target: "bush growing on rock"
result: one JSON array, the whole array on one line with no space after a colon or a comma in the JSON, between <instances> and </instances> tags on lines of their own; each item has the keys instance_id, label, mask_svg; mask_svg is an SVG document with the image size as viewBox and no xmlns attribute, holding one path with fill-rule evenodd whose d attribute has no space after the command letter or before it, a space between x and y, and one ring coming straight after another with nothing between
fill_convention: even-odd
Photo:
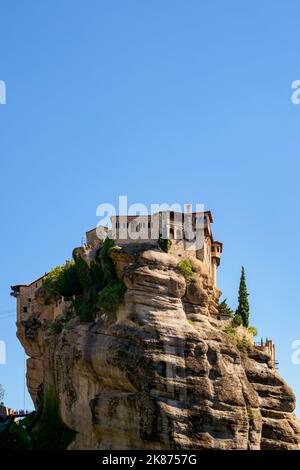
<instances>
[{"instance_id":1,"label":"bush growing on rock","mask_svg":"<svg viewBox=\"0 0 300 470\"><path fill-rule=\"evenodd\" d=\"M220 314L225 315L232 317L233 317L234 313L234 311L229 307L227 303L227 298L220 303L218 305L218 310Z\"/></svg>"},{"instance_id":2,"label":"bush growing on rock","mask_svg":"<svg viewBox=\"0 0 300 470\"><path fill-rule=\"evenodd\" d=\"M109 318L115 318L118 306L123 300L126 288L123 282L118 280L108 284L101 292L100 291L98 305L101 310L108 314Z\"/></svg>"},{"instance_id":3,"label":"bush growing on rock","mask_svg":"<svg viewBox=\"0 0 300 470\"><path fill-rule=\"evenodd\" d=\"M67 261L64 266L58 266L51 270L46 276L43 282L43 286L46 292L46 298L48 303L54 298L62 296L69 297L73 295L78 295L82 293L82 286L78 276L76 266L75 268L75 263L71 261Z\"/></svg>"},{"instance_id":4,"label":"bush growing on rock","mask_svg":"<svg viewBox=\"0 0 300 470\"><path fill-rule=\"evenodd\" d=\"M257 330L254 326L251 326L247 329L254 335L252 336L257 336Z\"/></svg>"},{"instance_id":5,"label":"bush growing on rock","mask_svg":"<svg viewBox=\"0 0 300 470\"><path fill-rule=\"evenodd\" d=\"M191 261L187 259L183 260L178 263L178 268L181 273L184 277L187 282L191 282L190 281L193 275L193 270Z\"/></svg>"},{"instance_id":6,"label":"bush growing on rock","mask_svg":"<svg viewBox=\"0 0 300 470\"><path fill-rule=\"evenodd\" d=\"M106 313L112 318L114 318L118 305L123 299L126 288L122 281L118 279L113 261L110 257L110 250L115 246L115 242L107 237L104 242L95 259L90 265L82 258L73 253L75 264L83 290L83 296L74 300L73 306L81 321L89 322L94 320L96 314L99 309Z\"/></svg>"},{"instance_id":7,"label":"bush growing on rock","mask_svg":"<svg viewBox=\"0 0 300 470\"><path fill-rule=\"evenodd\" d=\"M237 346L240 351L246 353L246 352L250 352L252 350L252 346L248 339L244 337L244 338L237 340Z\"/></svg>"},{"instance_id":8,"label":"bush growing on rock","mask_svg":"<svg viewBox=\"0 0 300 470\"><path fill-rule=\"evenodd\" d=\"M243 320L240 314L235 314L234 319L234 323L238 326L244 325L243 324Z\"/></svg>"},{"instance_id":9,"label":"bush growing on rock","mask_svg":"<svg viewBox=\"0 0 300 470\"><path fill-rule=\"evenodd\" d=\"M236 336L236 332L235 328L229 325L227 325L224 329L223 331L229 335L229 336L234 337Z\"/></svg>"},{"instance_id":10,"label":"bush growing on rock","mask_svg":"<svg viewBox=\"0 0 300 470\"><path fill-rule=\"evenodd\" d=\"M65 427L61 420L59 409L59 402L52 387L48 386L44 392L42 402L35 418L35 422L30 435L33 449L66 449L75 437L75 433Z\"/></svg>"},{"instance_id":11,"label":"bush growing on rock","mask_svg":"<svg viewBox=\"0 0 300 470\"><path fill-rule=\"evenodd\" d=\"M163 238L161 234L159 235L159 239L158 241L159 245L163 251L167 253L169 250L171 246L172 242L169 238Z\"/></svg>"}]
</instances>

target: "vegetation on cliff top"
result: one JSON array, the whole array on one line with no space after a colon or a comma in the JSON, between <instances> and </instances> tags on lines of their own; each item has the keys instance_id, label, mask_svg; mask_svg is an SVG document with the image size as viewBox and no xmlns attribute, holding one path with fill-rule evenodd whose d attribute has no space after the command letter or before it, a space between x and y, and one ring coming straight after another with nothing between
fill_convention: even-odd
<instances>
[{"instance_id":1,"label":"vegetation on cliff top","mask_svg":"<svg viewBox=\"0 0 300 470\"><path fill-rule=\"evenodd\" d=\"M84 322L89 322L94 320L96 313L100 310L107 314L109 318L114 318L119 304L122 302L126 288L122 281L118 279L114 265L109 253L114 246L114 241L107 237L96 255L95 260L88 264L74 249L73 256L73 261L67 261L64 266L59 266L50 271L46 277L43 284L46 294L45 299L45 303L49 303L61 296L68 297L76 297L72 301L72 306L69 313L69 317L76 315ZM65 322L64 319L53 326L53 332L60 332Z\"/></svg>"},{"instance_id":2,"label":"vegetation on cliff top","mask_svg":"<svg viewBox=\"0 0 300 470\"><path fill-rule=\"evenodd\" d=\"M108 314L112 318L114 318L119 304L120 304L123 299L126 289L126 288L123 282L119 280L110 283L100 292L99 297L98 304L99 308Z\"/></svg>"},{"instance_id":3,"label":"vegetation on cliff top","mask_svg":"<svg viewBox=\"0 0 300 470\"><path fill-rule=\"evenodd\" d=\"M43 282L43 286L46 292L46 303L50 302L57 297L63 296L65 297L69 297L73 295L79 295L83 292L81 283L80 282L75 264L73 261L68 261L62 266L58 266L53 269L48 273Z\"/></svg>"}]
</instances>

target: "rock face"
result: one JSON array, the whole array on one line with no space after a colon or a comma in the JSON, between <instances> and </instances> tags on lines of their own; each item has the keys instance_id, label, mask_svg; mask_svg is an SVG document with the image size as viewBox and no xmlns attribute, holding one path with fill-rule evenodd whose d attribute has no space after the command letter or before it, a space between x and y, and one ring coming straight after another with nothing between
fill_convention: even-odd
<instances>
[{"instance_id":1,"label":"rock face","mask_svg":"<svg viewBox=\"0 0 300 470\"><path fill-rule=\"evenodd\" d=\"M78 433L68 449L300 449L300 425L293 414L295 399L293 393L272 367L269 356L254 348L247 354L239 351L229 335L225 333L214 318L219 291L213 287L203 264L197 260L193 263L194 275L188 285L177 267L178 259L155 249L148 250L141 246L133 255L131 248L113 251L112 257L118 274L127 287L124 301L119 307L116 321L108 320L105 314L99 317L92 323L80 323L76 317L67 322L60 332L54 332L44 310L50 307L40 304L40 310L35 317L18 323L18 336L28 355L27 379L30 392L36 403L41 387L53 386L59 401L61 418L67 427Z\"/></svg>"}]
</instances>

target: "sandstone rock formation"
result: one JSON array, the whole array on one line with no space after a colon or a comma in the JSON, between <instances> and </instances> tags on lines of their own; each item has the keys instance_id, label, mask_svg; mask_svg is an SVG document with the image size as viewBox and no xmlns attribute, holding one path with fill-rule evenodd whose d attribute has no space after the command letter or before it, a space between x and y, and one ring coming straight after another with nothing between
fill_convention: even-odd
<instances>
[{"instance_id":1,"label":"sandstone rock formation","mask_svg":"<svg viewBox=\"0 0 300 470\"><path fill-rule=\"evenodd\" d=\"M248 353L240 352L230 337L218 323L214 314L220 292L212 286L204 265L196 259L193 263L194 274L189 284L177 268L178 259L155 248L139 245L134 251L129 247L113 251L112 256L118 275L127 287L124 301L118 309L116 322L100 314L93 323L82 323L75 317L65 323L59 332L52 330L51 305L45 306L41 301L39 310L30 319L17 322L18 336L29 357L27 365L27 382L33 400L37 404L39 392L49 386L53 387L59 400L61 418L67 427L77 433L68 449L300 449L300 425L294 416L295 400L293 393L272 366L269 356L254 348Z\"/></svg>"}]
</instances>

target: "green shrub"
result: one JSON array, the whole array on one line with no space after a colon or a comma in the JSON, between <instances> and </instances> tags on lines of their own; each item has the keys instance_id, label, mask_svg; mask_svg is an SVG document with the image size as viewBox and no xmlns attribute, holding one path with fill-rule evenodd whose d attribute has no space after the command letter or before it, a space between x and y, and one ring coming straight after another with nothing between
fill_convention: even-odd
<instances>
[{"instance_id":1,"label":"green shrub","mask_svg":"<svg viewBox=\"0 0 300 470\"><path fill-rule=\"evenodd\" d=\"M193 270L191 261L187 259L183 260L178 263L178 268L179 270L186 280L188 283L191 279L193 274Z\"/></svg>"},{"instance_id":2,"label":"green shrub","mask_svg":"<svg viewBox=\"0 0 300 470\"><path fill-rule=\"evenodd\" d=\"M247 338L243 337L245 338L239 339L238 339L236 344L237 344L238 349L242 352L250 352L252 350L252 346L250 342Z\"/></svg>"},{"instance_id":3,"label":"green shrub","mask_svg":"<svg viewBox=\"0 0 300 470\"><path fill-rule=\"evenodd\" d=\"M82 297L84 298L76 298L73 302L73 307L76 314L79 318L81 322L91 322L95 319L96 311L96 307L95 303L92 303L88 298Z\"/></svg>"},{"instance_id":4,"label":"green shrub","mask_svg":"<svg viewBox=\"0 0 300 470\"><path fill-rule=\"evenodd\" d=\"M242 315L236 314L234 317L234 323L238 326L242 325L243 324L243 320L241 316Z\"/></svg>"},{"instance_id":5,"label":"green shrub","mask_svg":"<svg viewBox=\"0 0 300 470\"><path fill-rule=\"evenodd\" d=\"M74 250L73 255L75 266L75 267L79 281L81 285L83 293L86 294L92 284L92 282L90 274L90 269L88 264L81 256L76 254Z\"/></svg>"},{"instance_id":6,"label":"green shrub","mask_svg":"<svg viewBox=\"0 0 300 470\"><path fill-rule=\"evenodd\" d=\"M65 266L60 266L52 270L47 276L44 282L44 285L47 295L45 299L45 303L50 303L52 299L59 295L69 296L74 295L77 297L72 301L72 307L69 312L69 315L77 315L82 322L90 322L94 320L99 308L113 316L117 309L118 304L122 301L126 288L122 281L119 281L114 264L110 256L110 250L115 246L115 242L107 237L98 252L94 260L90 264L74 250L73 255L74 262L67 262ZM52 332L56 334L60 333L69 319L65 316L56 320L51 326Z\"/></svg>"},{"instance_id":7,"label":"green shrub","mask_svg":"<svg viewBox=\"0 0 300 470\"><path fill-rule=\"evenodd\" d=\"M74 262L68 260L65 265L57 267L53 269L48 273L43 281L43 286L46 292L45 304L49 303L55 298L61 296L70 297L73 295L78 295L82 293L82 289L80 281L78 277L76 268Z\"/></svg>"},{"instance_id":8,"label":"green shrub","mask_svg":"<svg viewBox=\"0 0 300 470\"><path fill-rule=\"evenodd\" d=\"M6 451L15 450L30 450L32 447L32 442L31 437L29 431L29 427L30 417L36 413L33 413L27 417L17 422L11 421L5 424L5 429L1 432L0 437L0 450L8 450Z\"/></svg>"},{"instance_id":9,"label":"green shrub","mask_svg":"<svg viewBox=\"0 0 300 470\"><path fill-rule=\"evenodd\" d=\"M93 286L97 292L98 291L103 287L105 281L104 280L104 275L102 267L100 263L95 261L92 261L89 268L90 272L90 278L91 286Z\"/></svg>"},{"instance_id":10,"label":"green shrub","mask_svg":"<svg viewBox=\"0 0 300 470\"><path fill-rule=\"evenodd\" d=\"M115 246L115 242L109 238L107 237L104 241L103 245L99 253L99 258L101 265L103 273L103 278L104 282L108 284L108 283L113 282L117 279L117 277L113 261L112 260L109 255L109 250Z\"/></svg>"},{"instance_id":11,"label":"green shrub","mask_svg":"<svg viewBox=\"0 0 300 470\"><path fill-rule=\"evenodd\" d=\"M107 313L110 318L115 318L118 306L123 300L126 288L123 282L119 280L116 272L114 264L110 256L110 252L115 246L115 242L107 237L104 241L103 245L99 253L99 258L101 265L103 273L104 288L100 291L98 299L97 305L103 312Z\"/></svg>"},{"instance_id":12,"label":"green shrub","mask_svg":"<svg viewBox=\"0 0 300 470\"><path fill-rule=\"evenodd\" d=\"M223 331L229 335L233 337L237 336L236 335L236 331L235 328L229 325L227 325L224 329Z\"/></svg>"},{"instance_id":13,"label":"green shrub","mask_svg":"<svg viewBox=\"0 0 300 470\"><path fill-rule=\"evenodd\" d=\"M234 311L229 307L227 303L227 298L220 303L218 305L218 310L220 314L225 315L232 317L233 317L234 313Z\"/></svg>"},{"instance_id":14,"label":"green shrub","mask_svg":"<svg viewBox=\"0 0 300 470\"><path fill-rule=\"evenodd\" d=\"M126 288L123 282L119 280L110 283L100 292L99 297L98 305L101 310L108 314L109 318L115 318L117 309L119 305L123 300Z\"/></svg>"},{"instance_id":15,"label":"green shrub","mask_svg":"<svg viewBox=\"0 0 300 470\"><path fill-rule=\"evenodd\" d=\"M168 238L163 238L161 234L160 233L158 241L159 245L163 251L167 253L169 250L172 244L172 241Z\"/></svg>"},{"instance_id":16,"label":"green shrub","mask_svg":"<svg viewBox=\"0 0 300 470\"><path fill-rule=\"evenodd\" d=\"M83 289L83 297L77 298L73 301L73 309L79 317L81 322L89 322L94 320L97 310L96 305L99 291L103 287L104 279L103 271L101 265L98 260L91 262L90 267L88 264L82 257L73 252L73 257L75 262L75 266Z\"/></svg>"},{"instance_id":17,"label":"green shrub","mask_svg":"<svg viewBox=\"0 0 300 470\"><path fill-rule=\"evenodd\" d=\"M254 335L252 336L257 336L257 330L254 326L250 326L248 329L248 331L249 331Z\"/></svg>"},{"instance_id":18,"label":"green shrub","mask_svg":"<svg viewBox=\"0 0 300 470\"><path fill-rule=\"evenodd\" d=\"M52 387L48 387L44 393L41 407L38 413L37 421L31 432L32 444L32 449L66 449L69 444L71 443L75 436L75 432L70 430L65 427L61 420L59 410L59 404Z\"/></svg>"},{"instance_id":19,"label":"green shrub","mask_svg":"<svg viewBox=\"0 0 300 470\"><path fill-rule=\"evenodd\" d=\"M59 405L52 388L50 386L43 395L42 402L38 412L34 412L17 422L11 421L6 427L5 431L0 433L0 450L35 450L44 449L59 450L66 449L74 438L76 433L66 428L61 420L59 410Z\"/></svg>"},{"instance_id":20,"label":"green shrub","mask_svg":"<svg viewBox=\"0 0 300 470\"><path fill-rule=\"evenodd\" d=\"M247 407L247 416L250 421L261 420L261 415L259 409L250 407Z\"/></svg>"}]
</instances>

